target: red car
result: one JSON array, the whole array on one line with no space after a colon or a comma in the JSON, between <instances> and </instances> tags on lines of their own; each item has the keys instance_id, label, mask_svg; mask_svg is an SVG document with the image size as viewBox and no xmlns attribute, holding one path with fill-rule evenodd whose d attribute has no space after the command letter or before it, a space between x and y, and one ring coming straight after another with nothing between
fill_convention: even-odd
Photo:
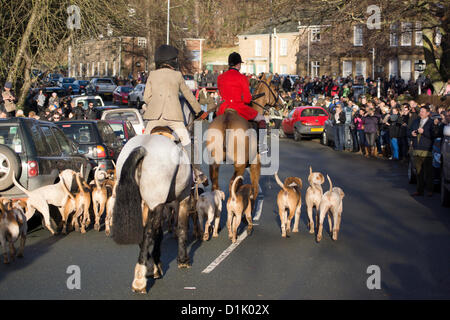
<instances>
[{"instance_id":1,"label":"red car","mask_svg":"<svg viewBox=\"0 0 450 320\"><path fill-rule=\"evenodd\" d=\"M133 90L133 87L131 86L119 86L114 90L113 95L113 103L124 104L128 104L128 97L129 93Z\"/></svg>"},{"instance_id":2,"label":"red car","mask_svg":"<svg viewBox=\"0 0 450 320\"><path fill-rule=\"evenodd\" d=\"M300 141L302 136L320 136L324 129L324 125L326 120L328 120L329 116L328 112L324 108L320 107L308 106L301 106L293 109L289 114L287 118L283 119L282 123L282 127L283 131L286 135L293 135L296 141Z\"/></svg>"}]
</instances>

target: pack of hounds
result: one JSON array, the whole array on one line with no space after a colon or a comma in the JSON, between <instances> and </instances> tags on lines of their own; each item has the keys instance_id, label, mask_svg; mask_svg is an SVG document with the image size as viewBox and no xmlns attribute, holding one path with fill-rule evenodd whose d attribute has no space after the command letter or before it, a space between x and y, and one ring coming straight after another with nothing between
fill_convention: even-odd
<instances>
[{"instance_id":1,"label":"pack of hounds","mask_svg":"<svg viewBox=\"0 0 450 320\"><path fill-rule=\"evenodd\" d=\"M15 242L20 239L20 246L17 256L22 258L27 234L27 222L38 210L42 215L45 226L52 234L56 233L50 222L50 205L57 207L61 215L62 233L66 234L71 227L78 232L85 233L90 224L90 208L92 204L95 220L93 229L100 232L100 221L105 212L105 232L108 237L112 233L113 211L117 181L115 170L104 171L96 167L92 181L88 185L83 176L83 168L78 172L68 169L61 172L57 183L29 191L13 179L14 184L27 195L28 199L11 200L0 197L0 239L5 263L9 263L16 256ZM344 193L340 187L333 187L332 182L328 175L329 190L324 193L322 187L325 180L321 172L313 172L311 166L308 178L309 185L305 196L308 218L309 233L316 234L316 241L320 242L322 238L324 218L328 216L328 223L333 240L337 240L341 221ZM212 237L218 237L222 203L225 199L225 193L221 190L199 193L198 186L192 191L190 215L193 221L195 237L204 241L208 241L212 230ZM238 228L244 215L247 222L247 233L251 232L253 227L252 216L252 208L255 200L252 194L252 185L243 183L243 176L237 176L230 185L230 195L226 202L228 236L232 243L236 243ZM302 180L297 177L287 177L283 183L275 172L275 180L281 189L277 196L277 203L282 237L287 237L291 231L292 219L294 219L293 232L299 232L299 225L302 202ZM166 214L170 233L176 223L176 208L168 206ZM314 223L313 212L314 207L316 212L316 223ZM73 181L76 185L75 192L71 192Z\"/></svg>"}]
</instances>

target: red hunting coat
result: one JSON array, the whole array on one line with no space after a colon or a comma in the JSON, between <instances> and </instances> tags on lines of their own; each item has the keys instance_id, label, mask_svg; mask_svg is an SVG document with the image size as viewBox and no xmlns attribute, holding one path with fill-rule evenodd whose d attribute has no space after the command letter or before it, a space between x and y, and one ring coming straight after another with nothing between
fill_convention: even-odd
<instances>
[{"instance_id":1,"label":"red hunting coat","mask_svg":"<svg viewBox=\"0 0 450 320\"><path fill-rule=\"evenodd\" d=\"M218 77L217 84L220 95L224 101L217 112L217 116L224 113L225 109L231 108L237 111L239 115L248 120L254 119L259 112L245 104L250 104L252 97L249 88L249 82L246 76L242 74L236 69L231 68L231 69L225 72Z\"/></svg>"}]
</instances>

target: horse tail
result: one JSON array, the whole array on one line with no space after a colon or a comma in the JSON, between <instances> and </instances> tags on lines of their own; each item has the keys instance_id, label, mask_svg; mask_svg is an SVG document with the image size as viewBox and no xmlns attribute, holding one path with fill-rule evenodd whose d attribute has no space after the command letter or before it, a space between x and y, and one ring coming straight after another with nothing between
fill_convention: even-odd
<instances>
[{"instance_id":1,"label":"horse tail","mask_svg":"<svg viewBox=\"0 0 450 320\"><path fill-rule=\"evenodd\" d=\"M238 180L243 179L243 177L241 176L237 176L233 182L231 189L231 195L233 200L237 199L236 198L236 184Z\"/></svg>"},{"instance_id":2,"label":"horse tail","mask_svg":"<svg viewBox=\"0 0 450 320\"><path fill-rule=\"evenodd\" d=\"M135 178L135 174L139 163L145 156L147 152L144 147L136 147L129 155L123 164L120 177L115 187L116 195L115 204L113 210L113 240L118 244L138 244L142 242L144 230L142 220L142 208L141 204L142 200L139 186Z\"/></svg>"}]
</instances>

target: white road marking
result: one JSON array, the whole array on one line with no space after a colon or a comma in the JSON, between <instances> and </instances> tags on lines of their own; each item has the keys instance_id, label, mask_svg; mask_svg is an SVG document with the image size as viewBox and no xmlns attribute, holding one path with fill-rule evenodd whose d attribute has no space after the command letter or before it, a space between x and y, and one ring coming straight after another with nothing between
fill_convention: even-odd
<instances>
[{"instance_id":1,"label":"white road marking","mask_svg":"<svg viewBox=\"0 0 450 320\"><path fill-rule=\"evenodd\" d=\"M205 274L212 272L222 261L226 259L235 248L248 236L247 231L246 229L241 235L239 235L236 242L231 244L228 248L223 251L214 261L203 270L202 273L207 273ZM263 197L261 197L261 198L257 200L256 213L254 218L253 221L257 221L260 219L262 211L263 205ZM262 189L261 189L260 185L258 185L260 194L262 193ZM260 224L252 224L256 226Z\"/></svg>"}]
</instances>

